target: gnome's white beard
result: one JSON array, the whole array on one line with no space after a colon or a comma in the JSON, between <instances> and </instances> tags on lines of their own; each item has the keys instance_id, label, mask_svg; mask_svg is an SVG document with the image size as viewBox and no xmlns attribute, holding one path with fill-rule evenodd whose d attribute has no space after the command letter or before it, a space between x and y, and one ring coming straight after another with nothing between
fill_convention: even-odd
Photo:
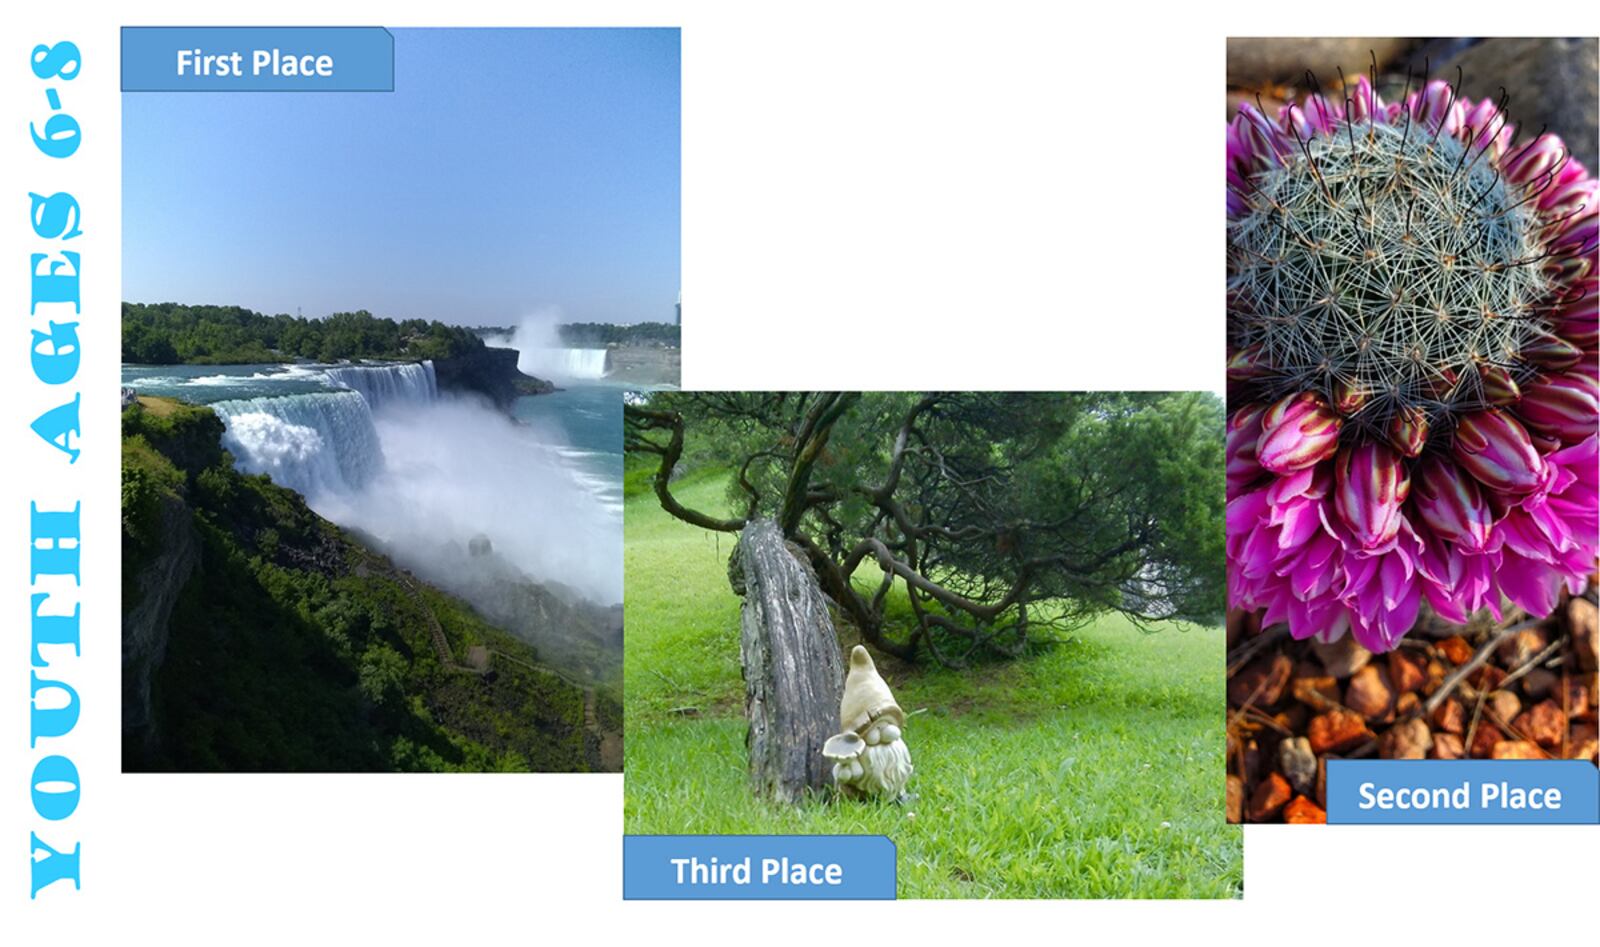
<instances>
[{"instance_id":1,"label":"gnome's white beard","mask_svg":"<svg viewBox=\"0 0 1600 947\"><path fill-rule=\"evenodd\" d=\"M841 787L847 787L865 795L898 798L904 791L913 771L909 749L903 738L890 742L866 746L861 753L850 761L834 764L834 778Z\"/></svg>"}]
</instances>

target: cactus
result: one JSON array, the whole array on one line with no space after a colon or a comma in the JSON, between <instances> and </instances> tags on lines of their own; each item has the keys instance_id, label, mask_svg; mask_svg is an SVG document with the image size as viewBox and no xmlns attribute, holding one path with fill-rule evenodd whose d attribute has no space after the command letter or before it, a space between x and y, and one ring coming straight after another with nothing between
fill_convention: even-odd
<instances>
[{"instance_id":1,"label":"cactus","mask_svg":"<svg viewBox=\"0 0 1600 947\"><path fill-rule=\"evenodd\" d=\"M1596 298L1597 183L1553 134L1519 142L1502 100L1470 102L1439 80L1386 105L1363 76L1339 96L1316 94L1282 109L1275 121L1246 104L1228 131L1229 585L1231 603L1288 623L1295 637L1337 638L1349 630L1370 650L1389 650L1409 630L1423 601L1448 620L1462 622L1482 607L1499 616L1506 600L1538 616L1551 612L1562 590L1581 591L1600 551Z\"/></svg>"},{"instance_id":2,"label":"cactus","mask_svg":"<svg viewBox=\"0 0 1600 947\"><path fill-rule=\"evenodd\" d=\"M1539 308L1551 285L1541 268L1540 222L1478 151L1457 139L1387 124L1346 122L1342 133L1306 141L1303 157L1260 174L1246 214L1230 223L1230 323L1235 347L1254 352L1271 370L1259 383L1269 402L1300 391L1317 392L1330 404L1346 401L1345 439L1390 439L1406 418L1422 425L1431 444L1450 434L1455 417L1503 403L1503 390L1531 381L1538 369L1523 358L1524 346L1549 332Z\"/></svg>"}]
</instances>

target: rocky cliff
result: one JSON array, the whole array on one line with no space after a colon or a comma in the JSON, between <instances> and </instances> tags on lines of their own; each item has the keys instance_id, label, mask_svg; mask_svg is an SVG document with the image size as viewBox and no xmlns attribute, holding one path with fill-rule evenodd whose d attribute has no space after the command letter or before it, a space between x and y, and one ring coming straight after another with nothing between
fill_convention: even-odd
<instances>
[{"instance_id":1,"label":"rocky cliff","mask_svg":"<svg viewBox=\"0 0 1600 947\"><path fill-rule=\"evenodd\" d=\"M166 657L170 617L181 592L199 564L200 552L192 512L187 502L189 475L221 461L220 439L223 427L214 414L185 411L174 403L155 400L141 406L136 399L126 399L122 467L123 572L122 647L123 688L122 703L125 754L146 751L159 741L152 705L152 678Z\"/></svg>"},{"instance_id":2,"label":"rocky cliff","mask_svg":"<svg viewBox=\"0 0 1600 947\"><path fill-rule=\"evenodd\" d=\"M484 396L501 408L508 408L518 395L546 393L554 388L550 382L526 375L518 369L519 354L515 349L485 347L467 354L434 360L435 375L439 388L444 391L469 392Z\"/></svg>"},{"instance_id":3,"label":"rocky cliff","mask_svg":"<svg viewBox=\"0 0 1600 947\"><path fill-rule=\"evenodd\" d=\"M680 384L681 370L681 350L675 347L653 346L618 346L610 349L608 378L612 383L625 382L648 388L664 386L676 387Z\"/></svg>"},{"instance_id":4,"label":"rocky cliff","mask_svg":"<svg viewBox=\"0 0 1600 947\"><path fill-rule=\"evenodd\" d=\"M166 656L168 622L178 596L198 564L199 552L197 538L188 508L176 497L160 499L155 540L159 550L130 578L135 595L124 604L122 624L122 651L123 683L122 706L125 739L132 737L147 748L160 738L152 723L151 678Z\"/></svg>"}]
</instances>

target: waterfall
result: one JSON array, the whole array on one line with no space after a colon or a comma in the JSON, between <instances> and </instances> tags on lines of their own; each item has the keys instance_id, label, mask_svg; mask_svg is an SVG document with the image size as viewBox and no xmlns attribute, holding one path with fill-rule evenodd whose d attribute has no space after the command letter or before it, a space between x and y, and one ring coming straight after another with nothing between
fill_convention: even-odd
<instances>
[{"instance_id":1,"label":"waterfall","mask_svg":"<svg viewBox=\"0 0 1600 947\"><path fill-rule=\"evenodd\" d=\"M418 363L366 366L343 366L327 369L326 378L333 384L356 392L363 396L372 410L380 411L394 404L413 404L434 401L437 397L437 385L434 367L430 360Z\"/></svg>"},{"instance_id":2,"label":"waterfall","mask_svg":"<svg viewBox=\"0 0 1600 947\"><path fill-rule=\"evenodd\" d=\"M607 371L609 351L603 348L588 348L584 349L535 347L520 349L519 369L528 374L541 378L559 380L597 380L603 378Z\"/></svg>"},{"instance_id":3,"label":"waterfall","mask_svg":"<svg viewBox=\"0 0 1600 947\"><path fill-rule=\"evenodd\" d=\"M223 401L211 405L225 423L224 445L234 454L241 469L249 473L266 473L276 483L310 497L359 489L383 468L383 457L367 397L358 391L340 391ZM427 374L431 385L431 364Z\"/></svg>"}]
</instances>

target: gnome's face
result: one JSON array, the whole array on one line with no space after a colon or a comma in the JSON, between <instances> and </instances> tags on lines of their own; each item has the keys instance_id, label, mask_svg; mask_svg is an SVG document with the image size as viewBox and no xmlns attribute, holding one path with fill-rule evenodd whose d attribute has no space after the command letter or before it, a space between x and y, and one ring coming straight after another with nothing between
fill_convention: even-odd
<instances>
[{"instance_id":1,"label":"gnome's face","mask_svg":"<svg viewBox=\"0 0 1600 947\"><path fill-rule=\"evenodd\" d=\"M840 713L842 732L828 740L824 747L824 755L834 761L833 774L836 783L847 795L898 798L903 792L912 772L909 751L903 738L905 716L864 647L857 645L851 653Z\"/></svg>"}]
</instances>

